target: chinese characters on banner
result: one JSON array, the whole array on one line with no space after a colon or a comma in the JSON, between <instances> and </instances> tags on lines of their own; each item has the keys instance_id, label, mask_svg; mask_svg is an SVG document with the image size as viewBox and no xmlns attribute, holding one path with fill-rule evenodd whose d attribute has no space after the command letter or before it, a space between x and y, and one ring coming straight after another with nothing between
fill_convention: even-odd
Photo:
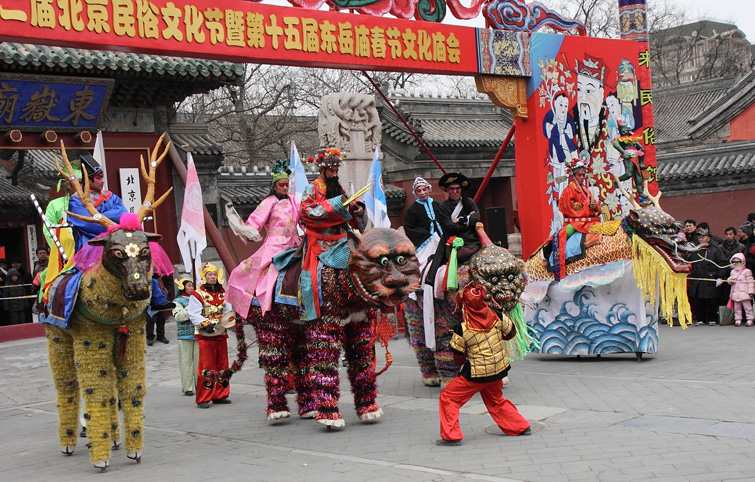
<instances>
[{"instance_id":1,"label":"chinese characters on banner","mask_svg":"<svg viewBox=\"0 0 755 482\"><path fill-rule=\"evenodd\" d=\"M5 0L0 11L0 40L46 43L96 49L103 45L146 53L213 58L237 61L325 67L329 65L347 68L447 73L478 73L478 48L499 52L503 50L477 39L477 29L443 24L285 7L233 0L191 0L179 3L165 0Z\"/></svg>"},{"instance_id":2,"label":"chinese characters on banner","mask_svg":"<svg viewBox=\"0 0 755 482\"><path fill-rule=\"evenodd\" d=\"M142 199L140 181L141 180L139 170L138 168L121 168L119 171L120 184L123 203L127 211L131 213L137 213L142 203Z\"/></svg>"}]
</instances>

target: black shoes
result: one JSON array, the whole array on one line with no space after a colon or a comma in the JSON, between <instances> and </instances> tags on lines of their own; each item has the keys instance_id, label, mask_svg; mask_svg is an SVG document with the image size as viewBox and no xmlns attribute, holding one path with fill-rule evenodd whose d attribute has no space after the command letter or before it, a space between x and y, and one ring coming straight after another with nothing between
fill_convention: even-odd
<instances>
[{"instance_id":1,"label":"black shoes","mask_svg":"<svg viewBox=\"0 0 755 482\"><path fill-rule=\"evenodd\" d=\"M202 409L206 409L210 408L210 406L209 402L202 402L198 404L197 403L198 408Z\"/></svg>"},{"instance_id":2,"label":"black shoes","mask_svg":"<svg viewBox=\"0 0 755 482\"><path fill-rule=\"evenodd\" d=\"M453 440L437 439L436 441L436 445L441 446L458 446L462 445L462 440Z\"/></svg>"},{"instance_id":3,"label":"black shoes","mask_svg":"<svg viewBox=\"0 0 755 482\"><path fill-rule=\"evenodd\" d=\"M184 394L186 396L193 396L194 394L195 393L191 390L187 390L189 391L185 391Z\"/></svg>"},{"instance_id":4,"label":"black shoes","mask_svg":"<svg viewBox=\"0 0 755 482\"><path fill-rule=\"evenodd\" d=\"M149 346L153 346L154 343L154 339L147 339L147 345Z\"/></svg>"},{"instance_id":5,"label":"black shoes","mask_svg":"<svg viewBox=\"0 0 755 482\"><path fill-rule=\"evenodd\" d=\"M528 428L518 435L523 436L528 436L532 434L531 428L528 427Z\"/></svg>"},{"instance_id":6,"label":"black shoes","mask_svg":"<svg viewBox=\"0 0 755 482\"><path fill-rule=\"evenodd\" d=\"M213 402L215 404L231 404L232 402L230 399L227 398L225 399L214 400Z\"/></svg>"},{"instance_id":7,"label":"black shoes","mask_svg":"<svg viewBox=\"0 0 755 482\"><path fill-rule=\"evenodd\" d=\"M86 438L87 436L87 429L86 427L82 427L82 429L79 435L82 438Z\"/></svg>"},{"instance_id":8,"label":"black shoes","mask_svg":"<svg viewBox=\"0 0 755 482\"><path fill-rule=\"evenodd\" d=\"M158 341L165 344L169 344L169 340L167 338L163 337L158 337L157 340Z\"/></svg>"}]
</instances>

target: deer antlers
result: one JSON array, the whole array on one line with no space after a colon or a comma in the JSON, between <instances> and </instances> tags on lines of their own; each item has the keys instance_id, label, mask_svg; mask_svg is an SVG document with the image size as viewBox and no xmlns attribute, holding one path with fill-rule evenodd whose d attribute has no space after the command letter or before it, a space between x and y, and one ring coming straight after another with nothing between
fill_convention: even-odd
<instances>
[{"instance_id":1,"label":"deer antlers","mask_svg":"<svg viewBox=\"0 0 755 482\"><path fill-rule=\"evenodd\" d=\"M617 187L625 197L629 200L631 204L634 209L641 209L641 206L637 202L634 197L635 196L630 196L621 184L618 178L613 174L612 175L617 186ZM662 193L659 189L658 193L654 196L649 194L648 186L648 182L646 179L643 183L644 189L648 197L652 202L655 207L662 210L661 206L659 201Z\"/></svg>"},{"instance_id":2,"label":"deer antlers","mask_svg":"<svg viewBox=\"0 0 755 482\"><path fill-rule=\"evenodd\" d=\"M641 206L637 202L634 197L629 194L624 188L618 178L613 173L612 176L615 182L617 187L620 191L631 204L633 208L637 210L641 209Z\"/></svg>"},{"instance_id":3,"label":"deer antlers","mask_svg":"<svg viewBox=\"0 0 755 482\"><path fill-rule=\"evenodd\" d=\"M147 183L147 190L144 201L141 206L137 214L140 221L142 221L146 215L155 210L167 197L173 191L172 187L161 196L158 200L153 202L154 198L155 185L155 173L156 169L164 159L169 151L172 142L167 143L161 153L159 153L159 147L167 133L163 133L157 141L150 155L149 172L145 170L144 158L140 155L140 166L142 176Z\"/></svg>"},{"instance_id":4,"label":"deer antlers","mask_svg":"<svg viewBox=\"0 0 755 482\"><path fill-rule=\"evenodd\" d=\"M82 165L84 184L83 189L79 181L73 173L73 169L67 155L64 144L61 140L61 151L64 164L68 172L64 171L61 167L57 156L55 156L55 163L59 173L72 184L82 203L91 216L84 216L68 212L72 216L78 219L99 224L106 228L118 224L97 211L90 199L88 174L86 168ZM167 143L161 153L159 148L166 134L164 133L157 141L150 155L149 170L145 169L144 157L140 155L141 173L147 184L147 190L144 201L137 214L140 221L151 212L161 205L173 189L172 187L161 196L158 200L153 202L155 190L155 173L157 168L167 155L172 142Z\"/></svg>"},{"instance_id":5,"label":"deer antlers","mask_svg":"<svg viewBox=\"0 0 755 482\"><path fill-rule=\"evenodd\" d=\"M68 158L66 150L63 141L61 141L61 151L64 164L67 170L67 172L62 169L56 155L54 159L58 171L66 180L72 184L80 200L91 216L88 217L67 211L68 215L72 216L78 219L99 224L106 228L118 224L99 213L92 203L89 194L89 181L86 169L82 164L82 170L84 182L83 190L79 181L73 173L73 168Z\"/></svg>"}]
</instances>

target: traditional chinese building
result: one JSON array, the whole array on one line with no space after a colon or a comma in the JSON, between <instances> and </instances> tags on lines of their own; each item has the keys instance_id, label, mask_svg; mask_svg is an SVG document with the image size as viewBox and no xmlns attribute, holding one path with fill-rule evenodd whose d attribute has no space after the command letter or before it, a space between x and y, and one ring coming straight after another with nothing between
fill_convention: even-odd
<instances>
[{"instance_id":1,"label":"traditional chinese building","mask_svg":"<svg viewBox=\"0 0 755 482\"><path fill-rule=\"evenodd\" d=\"M242 65L227 62L42 46L5 42L0 44L0 171L0 242L5 248L6 256L21 256L31 263L35 246L45 243L40 218L30 200L30 193L38 196L43 210L49 198L63 194L56 191L57 174L53 158L60 155L60 141L64 142L71 159L77 159L82 152L92 152L97 130L103 131L108 188L129 202L139 204L146 186L140 181L137 171L140 155L147 159L159 135L168 131L174 115L174 105L193 93L207 92L229 82L235 83L242 77ZM176 211L180 211L180 199L172 194L155 214L155 221L146 225L147 229L164 235L163 245L172 259L178 260ZM157 171L155 192L163 193L175 184L171 159L166 159ZM197 154L197 164L204 162L219 164L220 151ZM187 143L178 135L175 144Z\"/></svg>"},{"instance_id":2,"label":"traditional chinese building","mask_svg":"<svg viewBox=\"0 0 755 482\"><path fill-rule=\"evenodd\" d=\"M660 205L678 220L691 218L699 222L707 221L716 235L722 236L726 227L738 227L755 208L755 100L755 72L735 80L718 79L657 89L654 92L659 187L663 193Z\"/></svg>"}]
</instances>

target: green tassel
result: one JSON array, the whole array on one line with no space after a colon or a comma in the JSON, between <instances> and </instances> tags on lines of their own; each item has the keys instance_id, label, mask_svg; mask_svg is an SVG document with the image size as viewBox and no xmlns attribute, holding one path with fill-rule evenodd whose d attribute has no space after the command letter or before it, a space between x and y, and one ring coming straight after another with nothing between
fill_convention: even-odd
<instances>
[{"instance_id":1,"label":"green tassel","mask_svg":"<svg viewBox=\"0 0 755 482\"><path fill-rule=\"evenodd\" d=\"M458 269L457 250L464 246L464 240L457 236L452 242L451 246L452 250L449 259L447 270L447 277L446 290L458 290L458 277L457 275Z\"/></svg>"},{"instance_id":2,"label":"green tassel","mask_svg":"<svg viewBox=\"0 0 755 482\"><path fill-rule=\"evenodd\" d=\"M528 325L526 323L521 303L517 303L514 309L506 313L516 328L516 334L514 338L506 342L506 346L510 360L522 360L527 354L531 352L531 347L540 348L538 340L534 337L535 333L534 329Z\"/></svg>"}]
</instances>

